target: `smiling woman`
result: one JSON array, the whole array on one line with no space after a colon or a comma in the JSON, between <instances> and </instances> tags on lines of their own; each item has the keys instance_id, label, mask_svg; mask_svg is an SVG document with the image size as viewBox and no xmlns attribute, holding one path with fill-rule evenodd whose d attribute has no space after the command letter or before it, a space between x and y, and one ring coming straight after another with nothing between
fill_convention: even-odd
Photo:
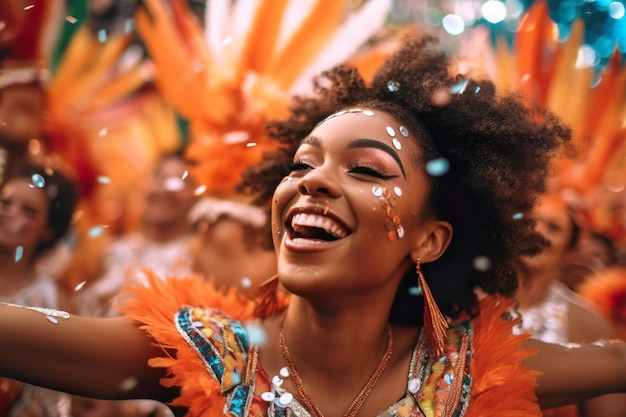
<instances>
[{"instance_id":1,"label":"smiling woman","mask_svg":"<svg viewBox=\"0 0 626 417\"><path fill-rule=\"evenodd\" d=\"M18 172L12 174L0 188L0 302L9 302L43 308L57 308L66 307L66 297L53 278L36 270L36 262L68 232L77 199L77 193L74 184L60 172L35 166L25 165ZM69 405L67 395L42 389L37 387L18 385L0 378L0 416L40 415L61 416L67 412ZM59 402L67 403L65 407L59 408Z\"/></svg>"},{"instance_id":2,"label":"smiling woman","mask_svg":"<svg viewBox=\"0 0 626 417\"><path fill-rule=\"evenodd\" d=\"M529 336L512 334L514 322L504 318L517 282L515 267L520 256L537 254L545 246L532 218L517 215L531 210L538 193L543 191L549 158L569 139L570 131L545 110L525 106L514 97L499 96L491 83L449 73L453 65L433 39L406 38L403 47L387 61L368 85L354 69L339 66L317 80L315 97L295 99L288 119L270 123L266 132L282 146L246 173L241 189L256 196L258 203L271 207L272 240L277 254L277 277L268 281L256 306L231 292L217 292L199 279L149 279L149 285L135 288L124 319L95 320L73 317L51 326L26 309L0 307L0 374L102 399L143 397L167 401L193 416L467 416L540 416L540 406L554 406L610 392L626 391L626 344L619 343L567 348L536 343L539 353L523 347ZM477 288L487 295L479 301L474 292ZM286 300L280 286L290 294Z\"/></svg>"}]
</instances>

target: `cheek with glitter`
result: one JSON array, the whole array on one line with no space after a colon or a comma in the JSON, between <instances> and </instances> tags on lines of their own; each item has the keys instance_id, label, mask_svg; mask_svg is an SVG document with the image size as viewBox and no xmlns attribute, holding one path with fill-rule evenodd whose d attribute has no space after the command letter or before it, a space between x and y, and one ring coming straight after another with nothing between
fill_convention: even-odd
<instances>
[{"instance_id":1,"label":"cheek with glitter","mask_svg":"<svg viewBox=\"0 0 626 417\"><path fill-rule=\"evenodd\" d=\"M372 191L373 195L378 198L380 206L386 214L385 223L385 229L387 232L387 237L389 241L393 241L404 236L404 229L401 223L400 217L395 213L394 209L396 205L396 198L401 196L403 191L398 187L394 187L393 193L386 188L378 186L373 186Z\"/></svg>"}]
</instances>

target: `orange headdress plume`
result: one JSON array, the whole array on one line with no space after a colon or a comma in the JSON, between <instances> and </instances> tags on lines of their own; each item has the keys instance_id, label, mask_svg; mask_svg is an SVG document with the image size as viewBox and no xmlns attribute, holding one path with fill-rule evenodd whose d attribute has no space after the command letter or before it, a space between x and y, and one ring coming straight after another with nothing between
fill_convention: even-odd
<instances>
[{"instance_id":1,"label":"orange headdress plume","mask_svg":"<svg viewBox=\"0 0 626 417\"><path fill-rule=\"evenodd\" d=\"M251 2L208 2L204 28L182 0L172 0L170 9L160 0L145 0L145 8L136 15L137 27L157 68L157 82L165 96L172 102L180 114L190 122L190 141L187 151L189 157L198 161L199 165L194 173L209 193L232 194L243 170L248 166L259 161L263 152L275 148L263 134L263 125L269 120L285 116L291 95L309 93L311 76L345 61L358 51L383 25L391 4L391 0L371 0L356 11L348 10L345 2L330 0L316 0L304 2L284 0L258 0ZM361 57L361 62L370 62Z\"/></svg>"},{"instance_id":2,"label":"orange headdress plume","mask_svg":"<svg viewBox=\"0 0 626 417\"><path fill-rule=\"evenodd\" d=\"M572 146L575 150L575 157L568 151L554 161L554 176L550 180L550 192L562 193L580 210L587 226L593 230L611 237L618 244L626 244L626 216L624 212L626 201L623 193L619 193L626 185L626 165L624 159L626 148L626 69L621 61L621 56L617 48L607 65L596 75L597 68L581 60L584 41L584 21L579 18L573 22L567 41L559 42L557 25L549 16L550 11L545 0L535 1L520 21L515 37L513 48L509 48L504 39L498 39L492 53L493 70L491 75L498 87L504 91L518 93L529 102L548 108L572 127Z\"/></svg>"}]
</instances>

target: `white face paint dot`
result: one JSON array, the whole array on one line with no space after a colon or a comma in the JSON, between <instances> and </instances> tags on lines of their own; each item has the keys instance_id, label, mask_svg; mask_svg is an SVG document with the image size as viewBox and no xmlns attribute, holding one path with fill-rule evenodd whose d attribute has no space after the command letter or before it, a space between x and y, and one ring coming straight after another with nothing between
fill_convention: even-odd
<instances>
[{"instance_id":1,"label":"white face paint dot","mask_svg":"<svg viewBox=\"0 0 626 417\"><path fill-rule=\"evenodd\" d=\"M47 320L52 323L54 324L58 324L58 320L55 318L51 316L46 316Z\"/></svg>"},{"instance_id":2,"label":"white face paint dot","mask_svg":"<svg viewBox=\"0 0 626 417\"><path fill-rule=\"evenodd\" d=\"M405 138L409 136L409 132L407 128L404 126L400 126L399 129L400 134Z\"/></svg>"},{"instance_id":3,"label":"white face paint dot","mask_svg":"<svg viewBox=\"0 0 626 417\"><path fill-rule=\"evenodd\" d=\"M280 369L279 372L280 375L285 378L289 376L289 372L287 367L284 367Z\"/></svg>"},{"instance_id":4,"label":"white face paint dot","mask_svg":"<svg viewBox=\"0 0 626 417\"><path fill-rule=\"evenodd\" d=\"M251 287L252 283L252 280L248 277L243 277L241 281L241 285L243 288L247 288Z\"/></svg>"},{"instance_id":5,"label":"white face paint dot","mask_svg":"<svg viewBox=\"0 0 626 417\"><path fill-rule=\"evenodd\" d=\"M370 117L374 116L374 112L370 110L365 110L364 109L363 114L366 116Z\"/></svg>"},{"instance_id":6,"label":"white face paint dot","mask_svg":"<svg viewBox=\"0 0 626 417\"><path fill-rule=\"evenodd\" d=\"M386 130L387 134L392 137L396 136L395 135L395 131L392 127L388 126L387 125Z\"/></svg>"},{"instance_id":7,"label":"white face paint dot","mask_svg":"<svg viewBox=\"0 0 626 417\"><path fill-rule=\"evenodd\" d=\"M395 149L397 150L401 150L402 146L400 141L396 138L395 137L392 139L392 143Z\"/></svg>"},{"instance_id":8,"label":"white face paint dot","mask_svg":"<svg viewBox=\"0 0 626 417\"><path fill-rule=\"evenodd\" d=\"M404 235L404 230L402 226L398 226L396 231L399 238L402 238Z\"/></svg>"},{"instance_id":9,"label":"white face paint dot","mask_svg":"<svg viewBox=\"0 0 626 417\"><path fill-rule=\"evenodd\" d=\"M372 189L372 194L377 197L378 197L382 196L383 192L383 188L379 186L373 186Z\"/></svg>"},{"instance_id":10,"label":"white face paint dot","mask_svg":"<svg viewBox=\"0 0 626 417\"><path fill-rule=\"evenodd\" d=\"M400 187L396 186L395 186L393 190L395 195L399 197L400 196L402 195L402 189Z\"/></svg>"}]
</instances>

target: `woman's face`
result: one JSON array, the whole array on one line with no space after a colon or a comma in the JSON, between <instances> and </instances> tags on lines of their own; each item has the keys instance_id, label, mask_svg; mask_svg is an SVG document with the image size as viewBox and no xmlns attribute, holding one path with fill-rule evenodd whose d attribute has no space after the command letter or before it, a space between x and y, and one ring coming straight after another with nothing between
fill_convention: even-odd
<instances>
[{"instance_id":1,"label":"woman's face","mask_svg":"<svg viewBox=\"0 0 626 417\"><path fill-rule=\"evenodd\" d=\"M152 177L149 182L146 203L146 207L144 213L144 219L153 224L169 224L187 220L187 215L196 200L195 192L195 183L191 177L187 175L188 165L183 159L172 157L163 159L156 168Z\"/></svg>"},{"instance_id":2,"label":"woman's face","mask_svg":"<svg viewBox=\"0 0 626 417\"><path fill-rule=\"evenodd\" d=\"M21 246L24 253L32 252L38 244L48 239L51 233L47 225L49 213L48 198L44 190L36 187L24 179L14 179L8 181L0 190L0 248L15 250Z\"/></svg>"},{"instance_id":3,"label":"woman's face","mask_svg":"<svg viewBox=\"0 0 626 417\"><path fill-rule=\"evenodd\" d=\"M539 202L535 212L537 221L536 230L545 238L550 241L550 245L543 250L540 254L534 257L530 257L525 260L527 267L532 270L549 270L558 269L563 260L563 258L568 251L568 247L573 234L572 224L567 207L561 200L549 197L543 197Z\"/></svg>"},{"instance_id":4,"label":"woman's face","mask_svg":"<svg viewBox=\"0 0 626 417\"><path fill-rule=\"evenodd\" d=\"M401 123L382 110L340 112L321 123L303 140L294 157L291 172L276 189L273 200L272 213L273 238L278 257L278 273L284 286L296 294L312 291L320 293L350 291L375 287L395 277L400 277L411 264L410 255L416 241L423 232L421 226L428 222L422 212L429 190L429 182L423 167L417 164L419 152L415 138Z\"/></svg>"}]
</instances>

